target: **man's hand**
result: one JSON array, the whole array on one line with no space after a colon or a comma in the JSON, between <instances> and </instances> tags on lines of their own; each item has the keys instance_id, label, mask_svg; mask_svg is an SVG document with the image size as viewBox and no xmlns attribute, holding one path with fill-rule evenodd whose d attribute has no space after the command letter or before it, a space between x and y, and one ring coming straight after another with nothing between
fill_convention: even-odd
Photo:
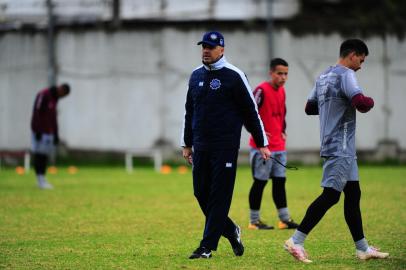
<instances>
[{"instance_id":1,"label":"man's hand","mask_svg":"<svg viewBox=\"0 0 406 270\"><path fill-rule=\"evenodd\" d=\"M36 133L35 134L35 140L37 141L41 141L42 135L43 134L38 132Z\"/></svg>"},{"instance_id":2,"label":"man's hand","mask_svg":"<svg viewBox=\"0 0 406 270\"><path fill-rule=\"evenodd\" d=\"M58 145L60 141L59 138L58 134L55 134L54 137L54 142L53 140L54 145Z\"/></svg>"},{"instance_id":3,"label":"man's hand","mask_svg":"<svg viewBox=\"0 0 406 270\"><path fill-rule=\"evenodd\" d=\"M266 147L262 147L260 148L259 149L259 150L263 159L266 160L270 159L271 155L271 151Z\"/></svg>"},{"instance_id":4,"label":"man's hand","mask_svg":"<svg viewBox=\"0 0 406 270\"><path fill-rule=\"evenodd\" d=\"M188 164L192 165L193 163L193 157L192 159L193 152L191 147L184 147L182 152L183 156L188 163Z\"/></svg>"}]
</instances>

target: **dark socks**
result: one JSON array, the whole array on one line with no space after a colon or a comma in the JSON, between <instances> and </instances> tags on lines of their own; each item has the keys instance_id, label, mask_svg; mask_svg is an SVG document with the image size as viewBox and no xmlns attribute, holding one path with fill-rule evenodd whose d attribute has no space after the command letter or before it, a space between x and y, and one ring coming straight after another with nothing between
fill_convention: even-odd
<instances>
[{"instance_id":1,"label":"dark socks","mask_svg":"<svg viewBox=\"0 0 406 270\"><path fill-rule=\"evenodd\" d=\"M35 168L36 175L45 175L46 171L47 161L48 158L47 155L41 154L36 154L38 153L34 154L34 170Z\"/></svg>"},{"instance_id":2,"label":"dark socks","mask_svg":"<svg viewBox=\"0 0 406 270\"><path fill-rule=\"evenodd\" d=\"M285 208L287 207L286 192L285 188L286 178L284 177L272 177L272 194L275 205L277 209Z\"/></svg>"},{"instance_id":3,"label":"dark socks","mask_svg":"<svg viewBox=\"0 0 406 270\"><path fill-rule=\"evenodd\" d=\"M365 251L368 245L363 233L362 222L360 207L360 202L361 192L358 181L348 181L343 191L345 195L344 204L344 214L346 222L348 226L357 249ZM295 243L303 245L304 240L309 233L318 223L327 211L330 208L339 201L340 195L341 193L331 188L324 188L323 192L309 207L300 225L292 238L298 238ZM297 235L302 236L304 237L298 237Z\"/></svg>"},{"instance_id":4,"label":"dark socks","mask_svg":"<svg viewBox=\"0 0 406 270\"><path fill-rule=\"evenodd\" d=\"M354 242L356 242L364 238L364 237L360 207L361 190L358 181L348 181L344 189L345 198L344 201L344 213L345 219L351 233Z\"/></svg>"},{"instance_id":5,"label":"dark socks","mask_svg":"<svg viewBox=\"0 0 406 270\"><path fill-rule=\"evenodd\" d=\"M337 191L332 188L324 188L322 193L309 207L306 212L305 216L302 221L297 230L307 235L318 223L328 210L335 204L339 201L340 195L341 193Z\"/></svg>"},{"instance_id":6,"label":"dark socks","mask_svg":"<svg viewBox=\"0 0 406 270\"><path fill-rule=\"evenodd\" d=\"M259 210L261 205L262 198L264 189L267 183L267 181L259 180L254 178L253 184L250 190L249 195L249 201L250 209L253 210Z\"/></svg>"}]
</instances>

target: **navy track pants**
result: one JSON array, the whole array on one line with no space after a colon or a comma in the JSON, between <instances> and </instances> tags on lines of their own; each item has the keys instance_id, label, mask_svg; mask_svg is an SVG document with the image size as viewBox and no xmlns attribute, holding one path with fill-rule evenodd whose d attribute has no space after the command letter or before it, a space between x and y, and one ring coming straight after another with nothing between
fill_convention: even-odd
<instances>
[{"instance_id":1,"label":"navy track pants","mask_svg":"<svg viewBox=\"0 0 406 270\"><path fill-rule=\"evenodd\" d=\"M205 216L205 226L202 240L200 246L208 248L212 250L216 250L221 236L228 238L234 237L236 225L228 216L229 211L232 199L237 167L238 149L226 150L204 151L194 151L193 156L193 180L194 194L197 199L201 209Z\"/></svg>"}]
</instances>

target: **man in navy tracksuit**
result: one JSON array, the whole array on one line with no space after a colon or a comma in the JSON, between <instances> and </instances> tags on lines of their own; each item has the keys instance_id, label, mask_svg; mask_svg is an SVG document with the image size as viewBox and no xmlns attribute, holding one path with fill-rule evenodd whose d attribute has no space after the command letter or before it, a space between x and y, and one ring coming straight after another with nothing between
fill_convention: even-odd
<instances>
[{"instance_id":1,"label":"man in navy tracksuit","mask_svg":"<svg viewBox=\"0 0 406 270\"><path fill-rule=\"evenodd\" d=\"M188 90L185 107L186 108L182 138L183 156L193 167L193 180L194 194L206 218L203 238L198 247L189 258L211 258L211 250L216 250L221 236L227 237L236 256L243 256L244 248L241 239L241 229L228 217L235 180L237 161L242 126L244 125L253 136L263 158L269 160L270 152L267 147L268 143L261 119L258 114L257 107L245 74L240 70L226 61L224 55L224 39L221 33L208 31L197 45L202 45L202 59L203 65L194 70L189 81Z\"/></svg>"}]
</instances>

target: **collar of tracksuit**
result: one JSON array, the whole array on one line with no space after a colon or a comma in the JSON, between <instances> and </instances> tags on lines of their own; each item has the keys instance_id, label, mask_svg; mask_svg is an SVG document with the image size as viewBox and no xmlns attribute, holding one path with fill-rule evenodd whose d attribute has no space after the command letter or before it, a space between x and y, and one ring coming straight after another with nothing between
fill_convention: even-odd
<instances>
[{"instance_id":1,"label":"collar of tracksuit","mask_svg":"<svg viewBox=\"0 0 406 270\"><path fill-rule=\"evenodd\" d=\"M205 69L210 71L214 70L218 70L224 67L227 63L227 61L224 55L220 58L220 59L213 63L209 64L204 64L203 62L203 65Z\"/></svg>"}]
</instances>

